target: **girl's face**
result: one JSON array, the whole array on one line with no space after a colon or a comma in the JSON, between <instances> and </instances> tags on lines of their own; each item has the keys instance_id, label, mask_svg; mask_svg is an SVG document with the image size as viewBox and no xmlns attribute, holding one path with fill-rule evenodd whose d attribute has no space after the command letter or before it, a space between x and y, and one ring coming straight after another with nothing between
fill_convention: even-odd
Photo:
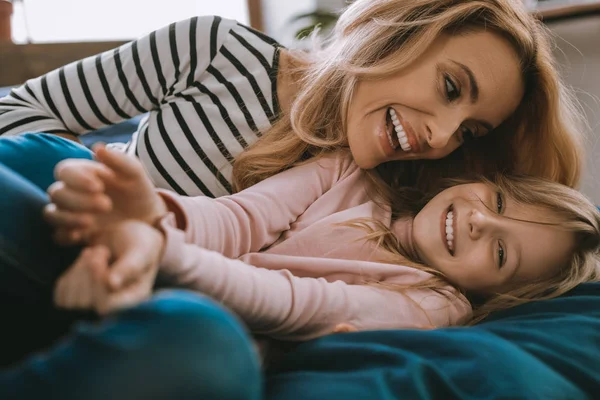
<instances>
[{"instance_id":1,"label":"girl's face","mask_svg":"<svg viewBox=\"0 0 600 400\"><path fill-rule=\"evenodd\" d=\"M370 169L386 161L412 159L437 159L445 157L459 147L468 136L483 136L496 127L516 110L523 96L524 91L518 58L509 42L497 34L483 31L460 35L439 37L423 55L394 76L378 80L365 80L358 83L348 111L347 120L347 132L350 149L357 164L364 169Z\"/></svg>"},{"instance_id":2,"label":"girl's face","mask_svg":"<svg viewBox=\"0 0 600 400\"><path fill-rule=\"evenodd\" d=\"M543 225L539 222L557 222L548 211L541 208L517 203L514 199L501 193L490 185L478 183L455 186L442 192L432 199L413 220L412 239L415 250L425 264L439 270L453 283L466 290L482 293L504 292L518 285L550 277L555 274L560 266L566 263L575 246L573 234L556 226Z\"/></svg>"}]
</instances>

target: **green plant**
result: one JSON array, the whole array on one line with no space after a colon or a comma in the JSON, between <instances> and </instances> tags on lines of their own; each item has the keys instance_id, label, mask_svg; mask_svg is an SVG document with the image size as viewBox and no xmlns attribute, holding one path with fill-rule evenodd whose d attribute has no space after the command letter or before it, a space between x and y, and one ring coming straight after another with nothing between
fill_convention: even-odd
<instances>
[{"instance_id":1,"label":"green plant","mask_svg":"<svg viewBox=\"0 0 600 400\"><path fill-rule=\"evenodd\" d=\"M304 39L314 32L316 28L326 31L334 25L338 18L338 14L330 11L320 10L316 10L311 12L300 14L293 17L289 22L294 23L300 21L306 21L307 25L301 28L296 32L295 37L298 39Z\"/></svg>"}]
</instances>

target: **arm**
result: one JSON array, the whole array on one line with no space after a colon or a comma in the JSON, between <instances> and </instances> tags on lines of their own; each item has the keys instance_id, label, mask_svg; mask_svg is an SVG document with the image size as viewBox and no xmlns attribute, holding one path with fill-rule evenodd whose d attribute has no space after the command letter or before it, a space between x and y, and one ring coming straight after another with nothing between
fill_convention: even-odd
<instances>
[{"instance_id":1,"label":"arm","mask_svg":"<svg viewBox=\"0 0 600 400\"><path fill-rule=\"evenodd\" d=\"M430 290L408 291L401 293L374 286L347 284L341 281L331 282L322 279L294 277L288 270L270 270L254 267L241 261L229 259L217 253L184 242L183 233L168 226L165 230L167 239L166 249L161 264L161 277L171 284L205 293L221 301L244 319L253 331L279 338L302 340L313 338L331 333L339 323L348 323L360 330L412 328L427 326L445 326L459 323L469 312L470 308L449 292L454 301ZM339 260L341 269L348 260Z\"/></svg>"},{"instance_id":2,"label":"arm","mask_svg":"<svg viewBox=\"0 0 600 400\"><path fill-rule=\"evenodd\" d=\"M0 134L14 135L26 132L41 132L72 135L79 135L132 117L160 107L166 98L186 88L188 82L196 80L209 65L214 54L214 47L220 46L233 23L214 17L200 17L174 23L137 40L110 51L72 63L38 78L30 80L0 100Z\"/></svg>"},{"instance_id":3,"label":"arm","mask_svg":"<svg viewBox=\"0 0 600 400\"><path fill-rule=\"evenodd\" d=\"M355 164L347 157L326 156L317 160L290 169L269 178L237 194L214 199L202 196L190 198L165 191L160 192L168 207L178 216L179 228L185 230L185 241L218 252L230 258L237 258L244 254L258 251L274 243L306 209L333 186L337 182L359 171Z\"/></svg>"}]
</instances>

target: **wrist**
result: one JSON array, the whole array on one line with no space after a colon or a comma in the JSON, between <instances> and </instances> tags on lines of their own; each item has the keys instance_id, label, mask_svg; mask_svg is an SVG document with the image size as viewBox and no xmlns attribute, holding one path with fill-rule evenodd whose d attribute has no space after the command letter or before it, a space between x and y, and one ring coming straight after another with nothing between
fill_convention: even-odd
<instances>
[{"instance_id":1,"label":"wrist","mask_svg":"<svg viewBox=\"0 0 600 400\"><path fill-rule=\"evenodd\" d=\"M166 203L161 195L155 192L154 209L150 216L145 222L152 226L156 228L162 219L168 214L169 210Z\"/></svg>"},{"instance_id":2,"label":"wrist","mask_svg":"<svg viewBox=\"0 0 600 400\"><path fill-rule=\"evenodd\" d=\"M177 202L171 198L168 194L164 194L158 191L158 196L161 200L162 205L164 208L164 212L160 218L156 221L159 222L167 213L171 213L174 215L177 229L185 231L187 225L187 221L185 215L183 211Z\"/></svg>"}]
</instances>

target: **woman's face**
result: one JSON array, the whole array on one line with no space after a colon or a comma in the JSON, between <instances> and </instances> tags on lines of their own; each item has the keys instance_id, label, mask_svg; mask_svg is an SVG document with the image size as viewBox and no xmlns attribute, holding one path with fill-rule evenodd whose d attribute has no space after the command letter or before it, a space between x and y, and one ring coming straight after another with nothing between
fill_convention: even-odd
<instances>
[{"instance_id":1,"label":"woman's face","mask_svg":"<svg viewBox=\"0 0 600 400\"><path fill-rule=\"evenodd\" d=\"M347 132L350 149L357 164L364 169L370 169L386 161L414 159L437 159L445 157L459 147L467 136L483 136L497 126L515 111L523 96L523 84L517 55L507 40L494 33L481 31L454 36L444 35L438 38L422 56L393 76L378 80L365 80L358 83L349 108L347 118Z\"/></svg>"},{"instance_id":2,"label":"woman's face","mask_svg":"<svg viewBox=\"0 0 600 400\"><path fill-rule=\"evenodd\" d=\"M506 291L521 283L527 283L553 276L568 259L574 248L574 234L556 226L544 225L539 222L553 222L550 212L541 208L517 203L514 199L497 191L493 186L481 183L474 183L455 186L442 192L432 199L414 219L412 231L412 242L417 253L424 263L441 271L449 280L463 289L483 293L495 291Z\"/></svg>"}]
</instances>

